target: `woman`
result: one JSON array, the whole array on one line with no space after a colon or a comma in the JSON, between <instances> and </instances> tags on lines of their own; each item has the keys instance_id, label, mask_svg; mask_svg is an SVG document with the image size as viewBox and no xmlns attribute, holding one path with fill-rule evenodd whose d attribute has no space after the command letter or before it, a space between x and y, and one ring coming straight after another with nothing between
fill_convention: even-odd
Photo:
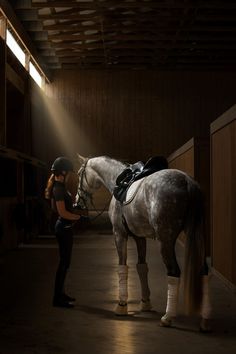
<instances>
[{"instance_id":1,"label":"woman","mask_svg":"<svg viewBox=\"0 0 236 354\"><path fill-rule=\"evenodd\" d=\"M51 168L52 174L48 181L46 190L45 191L45 196L47 199L51 199L51 204L53 209L58 215L58 217L55 226L55 234L58 242L60 259L56 275L53 302L53 306L58 307L70 308L74 306L72 303L75 299L67 295L64 290L64 285L67 271L70 265L73 241L73 232L72 227L75 222L80 219L80 215L75 213L73 209L74 196L67 190L66 185L67 180L71 174L74 174L73 170L73 166L70 160L65 157L58 157L54 162Z\"/></svg>"}]
</instances>

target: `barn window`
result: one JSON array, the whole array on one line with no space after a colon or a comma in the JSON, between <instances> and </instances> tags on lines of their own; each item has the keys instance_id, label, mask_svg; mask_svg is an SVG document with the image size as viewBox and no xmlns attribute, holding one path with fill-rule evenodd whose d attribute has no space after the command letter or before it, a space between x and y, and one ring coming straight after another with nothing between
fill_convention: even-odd
<instances>
[{"instance_id":1,"label":"barn window","mask_svg":"<svg viewBox=\"0 0 236 354\"><path fill-rule=\"evenodd\" d=\"M40 73L32 62L30 62L29 67L29 71L30 75L37 84L41 87L42 87L42 77Z\"/></svg>"},{"instance_id":2,"label":"barn window","mask_svg":"<svg viewBox=\"0 0 236 354\"><path fill-rule=\"evenodd\" d=\"M24 67L25 67L26 56L24 52L20 46L17 42L16 40L9 30L7 30L6 33L6 43L9 48L10 48L13 53Z\"/></svg>"}]
</instances>

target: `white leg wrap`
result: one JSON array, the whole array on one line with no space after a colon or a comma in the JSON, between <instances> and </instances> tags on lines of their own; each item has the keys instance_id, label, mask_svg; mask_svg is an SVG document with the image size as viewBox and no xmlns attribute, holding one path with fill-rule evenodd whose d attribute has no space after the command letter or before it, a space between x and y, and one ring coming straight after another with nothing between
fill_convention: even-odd
<instances>
[{"instance_id":1,"label":"white leg wrap","mask_svg":"<svg viewBox=\"0 0 236 354\"><path fill-rule=\"evenodd\" d=\"M167 314L172 317L175 317L177 313L178 298L179 292L179 284L180 280L178 277L174 277L168 276L168 286L167 299L166 314Z\"/></svg>"},{"instance_id":2,"label":"white leg wrap","mask_svg":"<svg viewBox=\"0 0 236 354\"><path fill-rule=\"evenodd\" d=\"M209 294L209 276L207 275L205 276L203 276L203 295L202 304L201 313L201 317L205 319L209 319L211 315L211 308Z\"/></svg>"},{"instance_id":3,"label":"white leg wrap","mask_svg":"<svg viewBox=\"0 0 236 354\"><path fill-rule=\"evenodd\" d=\"M149 300L150 296L150 291L148 283L148 266L145 262L144 264L137 264L136 267L139 277L141 286L142 298L143 301L145 301Z\"/></svg>"},{"instance_id":4,"label":"white leg wrap","mask_svg":"<svg viewBox=\"0 0 236 354\"><path fill-rule=\"evenodd\" d=\"M161 319L162 325L166 326L170 326L171 324L171 318L176 317L177 311L178 300L179 288L180 279L181 278L168 276L168 281L167 300L166 313Z\"/></svg>"},{"instance_id":5,"label":"white leg wrap","mask_svg":"<svg viewBox=\"0 0 236 354\"><path fill-rule=\"evenodd\" d=\"M126 265L119 265L118 267L119 285L119 301L122 303L126 303L128 299L128 266Z\"/></svg>"}]
</instances>

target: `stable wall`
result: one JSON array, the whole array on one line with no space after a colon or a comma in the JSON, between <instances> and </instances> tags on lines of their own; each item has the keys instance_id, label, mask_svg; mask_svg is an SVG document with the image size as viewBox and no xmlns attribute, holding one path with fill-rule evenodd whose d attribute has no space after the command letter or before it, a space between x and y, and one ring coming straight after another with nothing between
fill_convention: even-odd
<instances>
[{"instance_id":1,"label":"stable wall","mask_svg":"<svg viewBox=\"0 0 236 354\"><path fill-rule=\"evenodd\" d=\"M213 266L215 270L228 284L236 289L236 242L235 238L236 222L235 214L236 208L236 123L236 105L235 105L211 124L211 209L212 237L213 243L212 250Z\"/></svg>"},{"instance_id":2,"label":"stable wall","mask_svg":"<svg viewBox=\"0 0 236 354\"><path fill-rule=\"evenodd\" d=\"M48 158L51 162L59 153L72 154L76 151L85 156L109 155L116 158L128 160L133 162L140 159L147 160L150 156L160 154L167 156L181 146L193 136L209 136L209 127L211 122L235 102L236 95L234 87L236 79L236 73L224 72L126 71L92 71L56 70L54 75L52 83L47 85L46 92L49 98L31 92L39 102L37 107L32 112L33 136L33 150L37 157L43 160Z\"/></svg>"},{"instance_id":3,"label":"stable wall","mask_svg":"<svg viewBox=\"0 0 236 354\"><path fill-rule=\"evenodd\" d=\"M195 179L199 184L201 188L203 194L204 200L205 221L205 226L206 244L205 242L207 256L211 255L210 225L210 151L209 138L204 138L194 137L187 142L168 157L169 168L177 169L181 170L185 172ZM180 236L180 240L184 242L185 236L183 233Z\"/></svg>"}]
</instances>

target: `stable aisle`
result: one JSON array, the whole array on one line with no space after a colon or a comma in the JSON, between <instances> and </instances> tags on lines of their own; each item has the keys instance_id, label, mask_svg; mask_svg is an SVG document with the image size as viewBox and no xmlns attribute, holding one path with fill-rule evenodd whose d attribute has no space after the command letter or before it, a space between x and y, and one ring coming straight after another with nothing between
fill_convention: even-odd
<instances>
[{"instance_id":1,"label":"stable aisle","mask_svg":"<svg viewBox=\"0 0 236 354\"><path fill-rule=\"evenodd\" d=\"M184 317L183 312L182 296L180 296L180 315L174 324L174 328L165 328L159 327L159 319L165 310L166 298L166 282L165 269L160 258L158 241L148 240L148 256L151 296L153 311L149 313L139 313L140 292L138 278L136 272L136 251L134 242L131 238L128 243L129 289L129 317L118 317L113 314L118 294L117 256L113 238L108 227L104 229L94 227L90 230L81 231L79 236L75 237L72 262L67 281L68 293L78 298L74 309L64 309L52 307L52 299L54 276L57 265L57 247L54 237L42 237L27 245L22 246L18 249L7 253L2 260L0 267L0 354L55 354L59 353L72 354L149 354L164 353L171 354L175 353L202 354L230 354L236 351L236 296L231 292L214 276L212 277L211 288L213 300L213 318L212 322L213 332L209 334L201 334L198 330L198 319ZM178 258L181 264L183 250L181 246L177 244Z\"/></svg>"}]
</instances>

